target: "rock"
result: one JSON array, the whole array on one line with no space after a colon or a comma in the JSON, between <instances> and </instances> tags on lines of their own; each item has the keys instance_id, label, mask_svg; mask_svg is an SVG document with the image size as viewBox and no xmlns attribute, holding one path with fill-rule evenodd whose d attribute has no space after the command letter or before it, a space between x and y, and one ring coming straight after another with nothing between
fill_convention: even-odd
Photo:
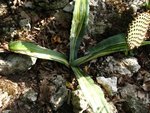
<instances>
[{"instance_id":1,"label":"rock","mask_svg":"<svg viewBox=\"0 0 150 113\"><path fill-rule=\"evenodd\" d=\"M149 72L145 72L143 82L142 88L146 91L150 91L150 73Z\"/></svg>"},{"instance_id":2,"label":"rock","mask_svg":"<svg viewBox=\"0 0 150 113\"><path fill-rule=\"evenodd\" d=\"M35 102L37 99L38 93L33 90L34 89L28 88L30 89L26 89L23 93L23 96L26 101L26 99L29 100L31 102Z\"/></svg>"},{"instance_id":3,"label":"rock","mask_svg":"<svg viewBox=\"0 0 150 113\"><path fill-rule=\"evenodd\" d=\"M10 97L7 92L2 92L4 91L0 90L0 108L1 108L5 105L7 105L10 100Z\"/></svg>"},{"instance_id":4,"label":"rock","mask_svg":"<svg viewBox=\"0 0 150 113\"><path fill-rule=\"evenodd\" d=\"M129 3L128 3L131 8L132 8L134 13L138 12L136 11L138 10L145 4L145 0L131 0L133 1L129 1Z\"/></svg>"},{"instance_id":5,"label":"rock","mask_svg":"<svg viewBox=\"0 0 150 113\"><path fill-rule=\"evenodd\" d=\"M147 98L145 93L143 93L140 91L138 91L138 87L134 85L128 84L126 86L122 88L120 92L122 97L124 100L122 109L126 112L129 113L148 113L148 106L146 106L147 102L146 104L146 97ZM143 100L144 98L145 100Z\"/></svg>"},{"instance_id":6,"label":"rock","mask_svg":"<svg viewBox=\"0 0 150 113\"><path fill-rule=\"evenodd\" d=\"M130 97L140 100L138 101L142 101L144 104L148 104L150 101L150 96L149 98L150 94L149 93L142 90L140 90L142 89L138 87L138 86L127 83L126 86L122 87L120 91L119 91L121 95L122 99L126 100L129 96Z\"/></svg>"},{"instance_id":7,"label":"rock","mask_svg":"<svg viewBox=\"0 0 150 113\"><path fill-rule=\"evenodd\" d=\"M30 20L28 19L22 19L22 21L21 19L19 23L22 28L23 28L27 27L30 31L31 27Z\"/></svg>"},{"instance_id":8,"label":"rock","mask_svg":"<svg viewBox=\"0 0 150 113\"><path fill-rule=\"evenodd\" d=\"M149 81L145 81L143 85L144 86L142 86L145 91L150 91L150 79Z\"/></svg>"},{"instance_id":9,"label":"rock","mask_svg":"<svg viewBox=\"0 0 150 113\"><path fill-rule=\"evenodd\" d=\"M50 102L52 105L55 111L56 110L61 106L62 106L62 104L66 101L68 93L68 91L65 85L65 81L59 74L53 81L56 85L57 90L56 91L52 96L50 100Z\"/></svg>"},{"instance_id":10,"label":"rock","mask_svg":"<svg viewBox=\"0 0 150 113\"><path fill-rule=\"evenodd\" d=\"M148 104L150 103L150 96L149 92L146 92L142 90L141 90L137 92L137 95L138 99L139 99L143 101L143 103Z\"/></svg>"},{"instance_id":11,"label":"rock","mask_svg":"<svg viewBox=\"0 0 150 113\"><path fill-rule=\"evenodd\" d=\"M79 89L72 92L72 101L73 109L74 113L94 113L86 100L86 99L83 94L81 90ZM117 113L117 110L113 103L108 102L110 103L108 103L111 113Z\"/></svg>"},{"instance_id":12,"label":"rock","mask_svg":"<svg viewBox=\"0 0 150 113\"><path fill-rule=\"evenodd\" d=\"M98 0L90 0L90 4L89 2L90 7L94 7L98 6Z\"/></svg>"},{"instance_id":13,"label":"rock","mask_svg":"<svg viewBox=\"0 0 150 113\"><path fill-rule=\"evenodd\" d=\"M20 88L17 83L11 81L4 78L0 78L0 111L7 107L7 105L12 103L15 99L17 99L20 94Z\"/></svg>"},{"instance_id":14,"label":"rock","mask_svg":"<svg viewBox=\"0 0 150 113\"><path fill-rule=\"evenodd\" d=\"M63 87L60 87L58 91L53 95L52 96L50 100L50 102L52 105L54 110L57 110L61 105L62 107L62 104L66 101L68 93L68 91L66 87L65 86L61 86Z\"/></svg>"},{"instance_id":15,"label":"rock","mask_svg":"<svg viewBox=\"0 0 150 113\"><path fill-rule=\"evenodd\" d=\"M24 4L25 7L28 8L33 8L33 2L29 1L26 1Z\"/></svg>"},{"instance_id":16,"label":"rock","mask_svg":"<svg viewBox=\"0 0 150 113\"><path fill-rule=\"evenodd\" d=\"M1 16L5 15L8 11L7 10L7 5L3 3L0 2L0 16Z\"/></svg>"},{"instance_id":17,"label":"rock","mask_svg":"<svg viewBox=\"0 0 150 113\"><path fill-rule=\"evenodd\" d=\"M21 18L30 20L30 16L24 11L22 9L18 10L20 11L20 14Z\"/></svg>"},{"instance_id":18,"label":"rock","mask_svg":"<svg viewBox=\"0 0 150 113\"><path fill-rule=\"evenodd\" d=\"M139 88L135 85L129 84L130 83L126 84L127 85L120 90L121 95L123 98L127 98L127 96L131 96L135 98L136 96L137 98L137 88Z\"/></svg>"},{"instance_id":19,"label":"rock","mask_svg":"<svg viewBox=\"0 0 150 113\"><path fill-rule=\"evenodd\" d=\"M31 27L31 19L29 15L24 11L22 9L18 9L20 13L20 18L19 25L23 28L28 28L30 31Z\"/></svg>"},{"instance_id":20,"label":"rock","mask_svg":"<svg viewBox=\"0 0 150 113\"><path fill-rule=\"evenodd\" d=\"M72 99L73 111L76 113L88 113L87 111L91 111L89 113L92 113L93 113L87 101L86 100L86 99L83 94L81 90L78 89L78 90L73 91L72 94Z\"/></svg>"},{"instance_id":21,"label":"rock","mask_svg":"<svg viewBox=\"0 0 150 113\"><path fill-rule=\"evenodd\" d=\"M12 113L12 111L10 110L3 110L2 113Z\"/></svg>"},{"instance_id":22,"label":"rock","mask_svg":"<svg viewBox=\"0 0 150 113\"><path fill-rule=\"evenodd\" d=\"M123 105L123 108L126 113L148 113L149 111L147 106L146 108L146 106L142 101L137 99L138 98L134 98L129 96L125 101Z\"/></svg>"},{"instance_id":23,"label":"rock","mask_svg":"<svg viewBox=\"0 0 150 113\"><path fill-rule=\"evenodd\" d=\"M70 28L70 24L72 23L70 23L72 18L70 13L67 13L63 11L59 11L55 13L54 16L57 23L57 26L58 24L61 29L61 27L67 29L65 28Z\"/></svg>"},{"instance_id":24,"label":"rock","mask_svg":"<svg viewBox=\"0 0 150 113\"><path fill-rule=\"evenodd\" d=\"M19 94L19 87L17 83L11 81L4 78L0 78L0 90L1 88L3 92L4 91L8 93L8 95L15 95Z\"/></svg>"},{"instance_id":25,"label":"rock","mask_svg":"<svg viewBox=\"0 0 150 113\"><path fill-rule=\"evenodd\" d=\"M45 101L51 104L53 110L55 110L55 111L59 109L67 99L68 93L68 89L66 87L65 81L63 77L60 75L51 74L49 78L46 79L45 77L44 80L41 81L40 90L40 98L39 98L40 100L45 102Z\"/></svg>"},{"instance_id":26,"label":"rock","mask_svg":"<svg viewBox=\"0 0 150 113\"><path fill-rule=\"evenodd\" d=\"M0 56L0 74L7 75L18 73L22 73L22 72L26 71L31 68L31 66L35 64L36 62L36 60L37 58L30 57L25 55L13 54L14 53L6 54L1 53Z\"/></svg>"},{"instance_id":27,"label":"rock","mask_svg":"<svg viewBox=\"0 0 150 113\"><path fill-rule=\"evenodd\" d=\"M102 77L97 77L96 79L99 84L103 86L103 88L110 94L108 95L112 95L116 93L117 91L117 77L108 78Z\"/></svg>"},{"instance_id":28,"label":"rock","mask_svg":"<svg viewBox=\"0 0 150 113\"><path fill-rule=\"evenodd\" d=\"M71 2L64 7L63 10L66 12L73 13L74 6L74 2L73 1Z\"/></svg>"},{"instance_id":29,"label":"rock","mask_svg":"<svg viewBox=\"0 0 150 113\"><path fill-rule=\"evenodd\" d=\"M102 67L107 74L113 74L117 76L123 75L126 76L128 75L130 77L139 70L141 66L139 65L137 59L134 57L120 59L116 59L112 56L108 56L104 62L103 61L103 65Z\"/></svg>"},{"instance_id":30,"label":"rock","mask_svg":"<svg viewBox=\"0 0 150 113\"><path fill-rule=\"evenodd\" d=\"M134 57L129 57L131 58L126 58L122 60L122 65L126 66L132 73L134 73L138 72L138 71L141 67L138 63L137 59Z\"/></svg>"},{"instance_id":31,"label":"rock","mask_svg":"<svg viewBox=\"0 0 150 113\"><path fill-rule=\"evenodd\" d=\"M89 15L89 18L88 31L90 35L97 36L104 33L106 28L107 28L111 27L111 23L109 21L108 23L108 18L106 18L110 16L108 14L106 17L106 11L107 13L106 7L106 3L103 1L91 0L90 3L90 7L91 7Z\"/></svg>"},{"instance_id":32,"label":"rock","mask_svg":"<svg viewBox=\"0 0 150 113\"><path fill-rule=\"evenodd\" d=\"M141 8L142 5L144 5L145 0L136 0L128 1L130 0L125 1L121 0L90 0L90 16L89 20L88 31L90 35L100 37L100 35L101 35L106 32L107 33L111 33L109 34L115 35L112 33L124 32L128 27L128 25L131 19L133 14L137 13L137 10Z\"/></svg>"}]
</instances>

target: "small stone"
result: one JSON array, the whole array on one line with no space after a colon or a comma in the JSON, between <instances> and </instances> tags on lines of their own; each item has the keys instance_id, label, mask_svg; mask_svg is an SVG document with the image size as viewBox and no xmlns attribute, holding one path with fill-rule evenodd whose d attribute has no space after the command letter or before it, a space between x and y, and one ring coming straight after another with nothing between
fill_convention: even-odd
<instances>
[{"instance_id":1,"label":"small stone","mask_svg":"<svg viewBox=\"0 0 150 113\"><path fill-rule=\"evenodd\" d=\"M142 88L146 91L150 91L150 73L149 72L145 72L144 76L143 74L144 78Z\"/></svg>"},{"instance_id":2,"label":"small stone","mask_svg":"<svg viewBox=\"0 0 150 113\"><path fill-rule=\"evenodd\" d=\"M0 78L0 92L2 89L3 92L7 92L9 96L10 95L15 96L15 95L19 95L19 88L18 84L12 81L8 80L4 78Z\"/></svg>"},{"instance_id":3,"label":"small stone","mask_svg":"<svg viewBox=\"0 0 150 113\"><path fill-rule=\"evenodd\" d=\"M7 92L0 92L0 108L2 108L4 104L7 104L9 102L10 98L10 97Z\"/></svg>"},{"instance_id":4,"label":"small stone","mask_svg":"<svg viewBox=\"0 0 150 113\"><path fill-rule=\"evenodd\" d=\"M18 73L19 73L29 70L31 66L35 64L37 58L31 57L25 55L13 54L14 53L6 54L6 55L2 53L0 55L0 74L7 75Z\"/></svg>"},{"instance_id":5,"label":"small stone","mask_svg":"<svg viewBox=\"0 0 150 113\"><path fill-rule=\"evenodd\" d=\"M67 28L69 28L71 23L70 24L72 17L71 19L71 14L63 11L58 11L60 12L56 12L54 15L55 19L60 27Z\"/></svg>"},{"instance_id":6,"label":"small stone","mask_svg":"<svg viewBox=\"0 0 150 113\"><path fill-rule=\"evenodd\" d=\"M142 87L145 91L150 91L150 81L146 81L146 83L145 81Z\"/></svg>"},{"instance_id":7,"label":"small stone","mask_svg":"<svg viewBox=\"0 0 150 113\"><path fill-rule=\"evenodd\" d=\"M27 19L30 20L30 18L28 14L24 11L20 11L20 14L21 18Z\"/></svg>"},{"instance_id":8,"label":"small stone","mask_svg":"<svg viewBox=\"0 0 150 113\"><path fill-rule=\"evenodd\" d=\"M31 19L29 15L24 11L20 11L20 13L21 19L19 23L21 27L26 28L28 28L30 31L31 27Z\"/></svg>"},{"instance_id":9,"label":"small stone","mask_svg":"<svg viewBox=\"0 0 150 113\"><path fill-rule=\"evenodd\" d=\"M3 110L2 113L12 113L12 111L10 110Z\"/></svg>"},{"instance_id":10,"label":"small stone","mask_svg":"<svg viewBox=\"0 0 150 113\"><path fill-rule=\"evenodd\" d=\"M50 76L44 76L44 79L43 77L43 73L45 73L45 71L43 72L44 71L39 72L42 74L41 79L42 79L40 83L41 83L40 88L40 94L38 99L44 102L46 101L46 102L50 103L53 110L56 111L65 103L63 102L66 102L68 95L68 89L66 87L66 82L64 78L63 79L62 75L57 75L56 72L51 72Z\"/></svg>"},{"instance_id":11,"label":"small stone","mask_svg":"<svg viewBox=\"0 0 150 113\"><path fill-rule=\"evenodd\" d=\"M128 3L131 8L132 8L134 13L136 14L136 13L144 4L146 0L131 0L133 1L129 1L129 3Z\"/></svg>"},{"instance_id":12,"label":"small stone","mask_svg":"<svg viewBox=\"0 0 150 113\"><path fill-rule=\"evenodd\" d=\"M19 26L26 28L27 27L30 31L31 26L30 21L29 19L23 19L21 20L20 20L19 24L21 25Z\"/></svg>"},{"instance_id":13,"label":"small stone","mask_svg":"<svg viewBox=\"0 0 150 113\"><path fill-rule=\"evenodd\" d=\"M63 10L66 12L72 13L74 8L74 2L73 1L71 2L64 7Z\"/></svg>"},{"instance_id":14,"label":"small stone","mask_svg":"<svg viewBox=\"0 0 150 113\"><path fill-rule=\"evenodd\" d=\"M132 73L134 73L138 72L138 71L141 67L138 63L137 59L134 57L129 57L131 58L126 58L122 60L123 65L127 67Z\"/></svg>"},{"instance_id":15,"label":"small stone","mask_svg":"<svg viewBox=\"0 0 150 113\"><path fill-rule=\"evenodd\" d=\"M55 85L55 89L57 89L53 94L51 97L50 102L51 103L54 110L57 110L61 105L62 107L62 104L66 101L68 94L68 90L65 85L65 81L63 77L61 75L57 75L54 79L53 77L53 82Z\"/></svg>"},{"instance_id":16,"label":"small stone","mask_svg":"<svg viewBox=\"0 0 150 113\"><path fill-rule=\"evenodd\" d=\"M146 105L140 100L131 96L127 97L127 98L124 103L123 105L123 109L124 109L126 113L148 113L149 111L147 106L146 108Z\"/></svg>"},{"instance_id":17,"label":"small stone","mask_svg":"<svg viewBox=\"0 0 150 113\"><path fill-rule=\"evenodd\" d=\"M27 8L33 8L33 2L29 1L28 1L24 3L24 6Z\"/></svg>"},{"instance_id":18,"label":"small stone","mask_svg":"<svg viewBox=\"0 0 150 113\"><path fill-rule=\"evenodd\" d=\"M0 3L0 16L2 16L7 13L7 5L2 3Z\"/></svg>"},{"instance_id":19,"label":"small stone","mask_svg":"<svg viewBox=\"0 0 150 113\"><path fill-rule=\"evenodd\" d=\"M127 96L137 97L137 88L139 88L135 85L129 84L129 83L124 87L122 88L120 92L122 97L125 98L127 98Z\"/></svg>"},{"instance_id":20,"label":"small stone","mask_svg":"<svg viewBox=\"0 0 150 113\"><path fill-rule=\"evenodd\" d=\"M113 15L111 14L113 13L109 14L107 8L106 10L106 5L105 1L94 0L90 0L90 7L89 20L88 29L88 33L93 36L98 36L104 33L106 29L111 27L111 23L107 20L110 20L108 19L110 15ZM106 15L107 13L107 17Z\"/></svg>"},{"instance_id":21,"label":"small stone","mask_svg":"<svg viewBox=\"0 0 150 113\"><path fill-rule=\"evenodd\" d=\"M138 72L141 67L138 63L137 59L133 57L120 59L116 59L112 56L108 56L104 62L103 63L104 65L102 67L107 74L113 74L117 76L124 75L126 76L127 74L130 78L134 73Z\"/></svg>"},{"instance_id":22,"label":"small stone","mask_svg":"<svg viewBox=\"0 0 150 113\"><path fill-rule=\"evenodd\" d=\"M139 90L137 93L137 97L145 103L148 103L146 104L150 103L150 94L149 93L142 90Z\"/></svg>"},{"instance_id":23,"label":"small stone","mask_svg":"<svg viewBox=\"0 0 150 113\"><path fill-rule=\"evenodd\" d=\"M89 108L90 112L91 113L93 113L90 107L89 106L87 101L86 100L86 99L83 94L81 90L78 89L78 90L72 92L72 99L73 111L76 113L82 113L88 110Z\"/></svg>"},{"instance_id":24,"label":"small stone","mask_svg":"<svg viewBox=\"0 0 150 113\"><path fill-rule=\"evenodd\" d=\"M24 96L23 94L24 98L25 98L32 102L35 102L37 99L38 93L36 92L32 89L28 89L24 92Z\"/></svg>"},{"instance_id":25,"label":"small stone","mask_svg":"<svg viewBox=\"0 0 150 113\"><path fill-rule=\"evenodd\" d=\"M4 78L0 78L0 110L2 110L7 107L7 105L12 103L15 99L17 99L20 94L19 89L20 91L20 86L19 88L18 84Z\"/></svg>"},{"instance_id":26,"label":"small stone","mask_svg":"<svg viewBox=\"0 0 150 113\"><path fill-rule=\"evenodd\" d=\"M53 109L56 110L61 106L62 106L62 105L67 98L68 92L67 88L65 86L61 86L63 87L60 87L58 91L53 95L52 96L50 100L50 103L52 103Z\"/></svg>"},{"instance_id":27,"label":"small stone","mask_svg":"<svg viewBox=\"0 0 150 113\"><path fill-rule=\"evenodd\" d=\"M79 89L72 92L72 101L73 109L74 113L95 113L93 111L89 105L89 104L84 96L84 95L81 90L82 89ZM108 102L110 103L108 103L110 109L108 109L112 112L110 113L117 113L117 110L113 103Z\"/></svg>"},{"instance_id":28,"label":"small stone","mask_svg":"<svg viewBox=\"0 0 150 113\"><path fill-rule=\"evenodd\" d=\"M96 7L97 5L98 7L98 0L90 0L90 4L89 2L90 6Z\"/></svg>"},{"instance_id":29,"label":"small stone","mask_svg":"<svg viewBox=\"0 0 150 113\"><path fill-rule=\"evenodd\" d=\"M106 78L104 77L97 77L96 79L99 84L103 86L103 88L110 94L108 95L112 95L116 93L117 91L117 77Z\"/></svg>"}]
</instances>

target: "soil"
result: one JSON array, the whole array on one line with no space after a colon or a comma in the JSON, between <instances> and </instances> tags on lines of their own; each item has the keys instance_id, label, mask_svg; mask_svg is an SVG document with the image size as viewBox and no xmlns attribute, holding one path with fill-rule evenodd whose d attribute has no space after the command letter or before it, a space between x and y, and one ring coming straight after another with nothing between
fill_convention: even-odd
<instances>
[{"instance_id":1,"label":"soil","mask_svg":"<svg viewBox=\"0 0 150 113\"><path fill-rule=\"evenodd\" d=\"M69 38L71 25L72 13L68 13L64 12L61 8L56 10L57 9L45 9L39 6L35 6L34 8L26 7L24 5L25 1L21 0L0 0L0 7L2 11L0 15L0 37L1 47L0 52L4 52L5 47L4 45L13 40L24 40L36 43L44 47L61 52L69 56ZM15 73L11 75L1 75L0 78L6 80L6 79L18 84L19 88L18 93L20 96L16 96L16 98L6 106L0 112L8 110L11 110L11 113L73 113L73 107L71 103L65 102L59 109L55 111L49 101L51 94L53 94L53 89L50 84L50 78L57 75L61 76L71 85L66 87L70 90L75 90L77 87L77 82L74 75L71 70L61 64L56 62L38 59L35 65L33 65L30 69L25 72L20 74ZM141 66L141 70L145 71L150 72L150 66L149 64L150 60L150 56L149 52L150 48L148 46L140 48L136 51L134 56L137 58ZM24 101L22 91L27 88L31 88L34 89L38 96L36 101L32 102L28 101ZM93 75L94 80L98 72L97 68L100 64L91 65L91 67L87 69L86 67L88 63L81 66L88 74ZM119 113L128 113L122 109L123 104L121 103L121 99L117 99L118 95L114 97L110 97L110 100L115 104L117 108ZM137 76L136 73L129 81L128 78L121 78L124 80L120 84L120 86L125 84L126 81L135 85L139 85L137 79L133 78ZM102 36L108 37L113 34L110 30L100 35ZM93 43L98 42L100 38L91 36ZM124 53L117 53L112 56L124 57ZM85 53L84 49L88 47L83 46L80 50L81 55ZM86 40L84 40L86 46L88 46ZM106 58L104 57L98 60L100 61ZM146 105L150 108L150 104ZM26 21L29 21L28 25Z\"/></svg>"}]
</instances>

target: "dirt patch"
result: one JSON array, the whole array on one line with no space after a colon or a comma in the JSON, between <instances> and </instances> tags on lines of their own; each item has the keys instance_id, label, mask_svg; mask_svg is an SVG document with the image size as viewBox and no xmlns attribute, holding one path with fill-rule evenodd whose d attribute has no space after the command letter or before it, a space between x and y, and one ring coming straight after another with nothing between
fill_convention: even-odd
<instances>
[{"instance_id":1,"label":"dirt patch","mask_svg":"<svg viewBox=\"0 0 150 113\"><path fill-rule=\"evenodd\" d=\"M0 94L4 96L0 98L0 100L3 100L3 103L0 103L0 112L7 113L73 113L73 106L70 99L70 91L76 90L78 84L72 71L64 66L58 63L51 61L42 60L38 59L35 65L23 72L19 73L13 73L9 75L0 75ZM66 12L62 10L71 0L61 0L64 2L49 0L38 0L38 2L34 0L10 0L4 1L0 1L0 28L0 41L1 45L0 52L5 52L5 44L13 40L24 40L28 41L33 42L42 46L65 54L69 59L69 40L72 16L72 12ZM134 16L135 10L129 10L131 3L127 4L127 3L116 2L112 0L114 2L107 1L107 4L98 3L101 7L95 5L93 4L97 2L91 0L92 5L90 6L91 14L90 23L88 32L85 36L80 48L79 52L79 56L86 54L86 49L94 45L103 39L115 34L128 31L127 30L128 25ZM116 95L110 96L105 92L110 101L112 101L116 107L119 113L125 113L129 112L124 109L124 103L130 103L129 101L125 102L123 96L120 96L123 89L125 90L123 95L127 95L132 89L132 91L136 90L140 99L144 102L149 100L148 94L149 88L149 78L150 73L149 68L150 56L149 51L149 47L147 46L134 51L134 57L136 57L141 67L139 71L133 74L132 77L124 76L120 76L116 79L118 80L117 86L119 89ZM107 74L108 70L103 69L106 62L107 57L102 57L87 63L86 63L80 67L89 74L90 74L95 81L97 76L103 76L105 77L116 76L111 73ZM125 57L124 53L117 53L111 55L117 59L121 59ZM141 7L141 9L137 9L137 14L145 9ZM146 104L147 109L150 108L148 101ZM60 2L56 4L59 7L54 7L55 2ZM100 11L95 14L94 9ZM59 100L57 100L60 94L62 98ZM130 112L134 113L133 111Z\"/></svg>"}]
</instances>

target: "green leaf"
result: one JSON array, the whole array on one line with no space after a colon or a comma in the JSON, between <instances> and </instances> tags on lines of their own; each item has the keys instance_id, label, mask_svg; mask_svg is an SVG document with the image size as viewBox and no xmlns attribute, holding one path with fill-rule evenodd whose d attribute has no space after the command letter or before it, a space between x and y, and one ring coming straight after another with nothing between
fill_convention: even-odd
<instances>
[{"instance_id":1,"label":"green leaf","mask_svg":"<svg viewBox=\"0 0 150 113\"><path fill-rule=\"evenodd\" d=\"M149 45L150 43L150 41L144 41L142 44L142 46Z\"/></svg>"},{"instance_id":2,"label":"green leaf","mask_svg":"<svg viewBox=\"0 0 150 113\"><path fill-rule=\"evenodd\" d=\"M113 45L113 47L119 46L117 45L120 44L118 45L126 44L126 35L124 34L117 34L119 35L115 35L103 40L103 41L100 42L93 47L91 48L89 48L88 52L93 53L97 53L97 52L109 49L111 49Z\"/></svg>"},{"instance_id":3,"label":"green leaf","mask_svg":"<svg viewBox=\"0 0 150 113\"><path fill-rule=\"evenodd\" d=\"M95 46L93 47L88 50L88 54L87 55L77 59L74 61L73 61L71 65L76 66L80 65L84 63L97 58L103 56L113 53L122 51L127 52L128 50L128 45L126 41L126 35L124 34L117 34L119 35L115 35L104 40L99 43ZM142 44L142 46L145 45L150 44L150 42L148 41L144 41Z\"/></svg>"},{"instance_id":4,"label":"green leaf","mask_svg":"<svg viewBox=\"0 0 150 113\"><path fill-rule=\"evenodd\" d=\"M89 8L89 0L75 0L75 5L73 15L71 30L70 35L70 62L75 61L73 60L77 58L77 52L79 48L81 41L84 35L85 30L88 22Z\"/></svg>"},{"instance_id":5,"label":"green leaf","mask_svg":"<svg viewBox=\"0 0 150 113\"><path fill-rule=\"evenodd\" d=\"M94 81L89 77L91 76L85 75L85 73L78 68L74 67L72 67L73 70L76 76L80 87L86 99L89 103L89 104L93 110L94 112L95 113L113 113L110 110L110 105L107 101L104 96L104 94L102 90L99 86L94 83Z\"/></svg>"},{"instance_id":6,"label":"green leaf","mask_svg":"<svg viewBox=\"0 0 150 113\"><path fill-rule=\"evenodd\" d=\"M11 42L8 44L10 52L11 51L17 53L28 55L34 57L38 57L36 58L51 60L56 61L65 65L68 67L69 67L69 66L66 56L58 52L48 49L45 48L30 42L20 41L15 41Z\"/></svg>"},{"instance_id":7,"label":"green leaf","mask_svg":"<svg viewBox=\"0 0 150 113\"><path fill-rule=\"evenodd\" d=\"M126 42L126 38L125 34L118 34L120 35L115 35L106 39L105 39L99 43L95 46L91 48L88 50L88 54L87 55L77 59L73 62L72 61L72 65L76 65L74 66L82 64L93 59L95 59L101 56L108 55L108 54L120 51L127 51L128 49L127 43Z\"/></svg>"},{"instance_id":8,"label":"green leaf","mask_svg":"<svg viewBox=\"0 0 150 113\"><path fill-rule=\"evenodd\" d=\"M150 0L145 0L145 5L147 9L150 9Z\"/></svg>"}]
</instances>

